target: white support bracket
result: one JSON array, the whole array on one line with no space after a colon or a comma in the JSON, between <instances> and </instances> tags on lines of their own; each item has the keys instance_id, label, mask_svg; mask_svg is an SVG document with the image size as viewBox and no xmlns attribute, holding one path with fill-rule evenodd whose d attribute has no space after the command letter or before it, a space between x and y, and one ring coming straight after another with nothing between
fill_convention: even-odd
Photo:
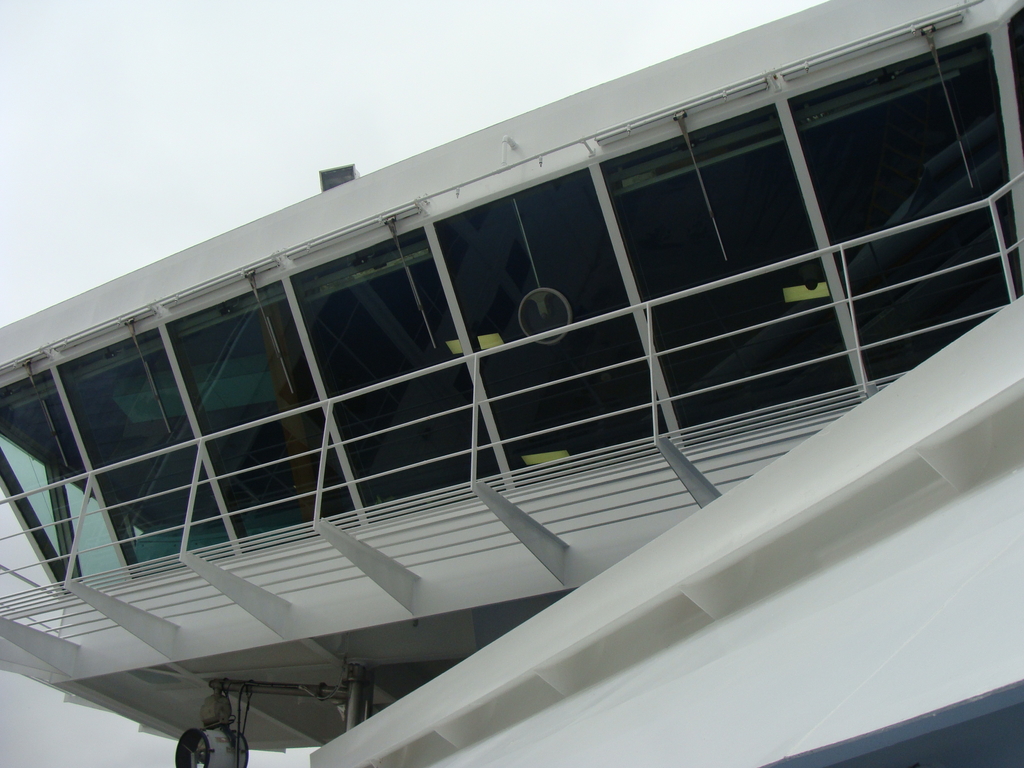
<instances>
[{"instance_id":1,"label":"white support bracket","mask_svg":"<svg viewBox=\"0 0 1024 768\"><path fill-rule=\"evenodd\" d=\"M703 508L722 495L720 491L699 471L671 441L663 437L657 437L657 444L658 450L690 494L699 507Z\"/></svg>"},{"instance_id":2,"label":"white support bracket","mask_svg":"<svg viewBox=\"0 0 1024 768\"><path fill-rule=\"evenodd\" d=\"M315 526L315 531L369 578L405 607L409 612L415 615L417 585L421 578L398 562L324 520L319 520Z\"/></svg>"},{"instance_id":3,"label":"white support bracket","mask_svg":"<svg viewBox=\"0 0 1024 768\"><path fill-rule=\"evenodd\" d=\"M292 639L294 622L294 606L291 602L191 553L182 553L180 557L181 562L233 602L277 634L283 639Z\"/></svg>"},{"instance_id":4,"label":"white support bracket","mask_svg":"<svg viewBox=\"0 0 1024 768\"><path fill-rule=\"evenodd\" d=\"M4 618L0 618L0 636L39 660L67 675L72 676L80 645Z\"/></svg>"},{"instance_id":5,"label":"white support bracket","mask_svg":"<svg viewBox=\"0 0 1024 768\"><path fill-rule=\"evenodd\" d=\"M174 659L173 652L179 626L137 607L77 582L71 582L66 585L66 589L96 610L119 625L145 643L170 659Z\"/></svg>"},{"instance_id":6,"label":"white support bracket","mask_svg":"<svg viewBox=\"0 0 1024 768\"><path fill-rule=\"evenodd\" d=\"M473 492L492 512L563 585L567 585L565 571L569 545L559 537L507 499L483 483L477 482L473 484Z\"/></svg>"}]
</instances>

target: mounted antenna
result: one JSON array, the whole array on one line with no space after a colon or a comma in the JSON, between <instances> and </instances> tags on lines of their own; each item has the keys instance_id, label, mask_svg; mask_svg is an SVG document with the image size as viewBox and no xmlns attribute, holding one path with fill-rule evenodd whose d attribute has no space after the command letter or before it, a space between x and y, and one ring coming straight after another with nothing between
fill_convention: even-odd
<instances>
[{"instance_id":1,"label":"mounted antenna","mask_svg":"<svg viewBox=\"0 0 1024 768\"><path fill-rule=\"evenodd\" d=\"M255 269L244 273L245 277L249 283L257 304L258 310L264 323L271 341L272 347L279 365L283 374L290 393L294 394L295 390L286 364L282 354L274 327L266 313L257 289Z\"/></svg>"},{"instance_id":2,"label":"mounted antenna","mask_svg":"<svg viewBox=\"0 0 1024 768\"><path fill-rule=\"evenodd\" d=\"M397 234L397 222L396 217L392 216L384 221L392 236L394 244L399 255L413 295L415 303L423 319L432 347L436 349L437 346L432 332L412 274L403 254Z\"/></svg>"},{"instance_id":3,"label":"mounted antenna","mask_svg":"<svg viewBox=\"0 0 1024 768\"><path fill-rule=\"evenodd\" d=\"M143 354L136 335L134 318L126 322L127 326L145 372L149 387L158 407L167 432L170 434L171 430L167 416L156 386L150 367Z\"/></svg>"},{"instance_id":4,"label":"mounted antenna","mask_svg":"<svg viewBox=\"0 0 1024 768\"><path fill-rule=\"evenodd\" d=\"M675 115L674 118L678 124L681 130L697 176L707 211L711 219L718 243L720 247L724 260L728 261L728 257L726 251L717 222L695 154L692 145L691 139L685 122L686 112L684 111Z\"/></svg>"},{"instance_id":5,"label":"mounted antenna","mask_svg":"<svg viewBox=\"0 0 1024 768\"><path fill-rule=\"evenodd\" d=\"M959 129L951 99L942 70L934 39L935 25L928 25L921 30L921 34L925 37L940 79L940 82L961 154L970 186L975 189L975 184L968 160L966 150L961 133Z\"/></svg>"},{"instance_id":6,"label":"mounted antenna","mask_svg":"<svg viewBox=\"0 0 1024 768\"><path fill-rule=\"evenodd\" d=\"M69 465L58 435L47 406L36 384L31 368L31 360L24 362L24 364L29 380L43 413L45 421L57 447L59 453L64 466L68 467Z\"/></svg>"}]
</instances>

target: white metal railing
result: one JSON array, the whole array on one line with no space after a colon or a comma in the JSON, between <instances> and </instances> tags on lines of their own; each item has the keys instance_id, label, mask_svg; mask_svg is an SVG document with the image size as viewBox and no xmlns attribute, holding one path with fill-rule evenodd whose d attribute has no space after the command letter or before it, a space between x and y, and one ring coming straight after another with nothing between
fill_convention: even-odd
<instances>
[{"instance_id":1,"label":"white metal railing","mask_svg":"<svg viewBox=\"0 0 1024 768\"><path fill-rule=\"evenodd\" d=\"M1 499L0 504L15 504L70 485L83 489L83 501L73 518L46 523L0 537L0 544L23 537L45 536L58 541L59 529L74 531L70 551L0 571L0 577L17 578L40 564L81 562L83 557L106 549L180 537L179 553L128 566L128 574L136 578L177 568L194 529L218 519L230 527L233 518L299 501L312 502L312 523L328 517L349 525L372 525L438 509L474 506L471 487L480 477L480 453L618 417L637 415L651 419L651 437L501 474L488 479L507 491L570 479L580 468L617 467L628 457L650 456L657 437L662 436L659 415L674 404L702 395L847 356L858 369L863 385L766 408L672 432L698 451L703 444L741 439L746 432L784 426L794 418L818 418L822 425L867 395L867 388L886 383L870 379L864 351L987 317L1017 297L1010 258L1023 240L1006 243L997 205L1024 180L1023 173L983 200L617 310L485 350L467 352L463 356L314 403L160 449ZM820 305L664 349L657 349L653 312L687 298L809 262L839 258L846 294ZM852 319L853 345L848 347L682 392L659 391L660 365L674 354L758 332L844 307ZM647 321L644 354L627 354L623 360L488 397L482 382L481 365L486 359L546 339L639 314ZM994 252L895 283L852 295L850 252L873 243L981 211L988 211L997 246ZM1006 289L1006 301L986 309L862 344L856 302L920 285L992 261L999 261ZM485 442L479 440L481 407L518 397L535 396L595 375L627 372L644 364L650 390L625 407ZM471 402L335 442L330 427L335 405L419 378L467 364L472 374ZM326 471L330 454L362 441L385 437L393 432L469 412L469 437L464 448L340 482L328 483ZM315 412L324 424L319 446L254 466L201 478L205 446L234 434ZM222 518L192 519L200 489L247 474L263 472L299 459L316 461L316 487L230 511ZM359 485L451 460L468 458L468 482L342 513L324 508L325 495L341 493L357 498ZM101 506L92 495L103 475L150 460L192 450L192 477L179 485L130 500ZM176 494L186 496L183 523L92 546L82 545L85 520ZM225 556L311 537L313 528L307 523L204 547L203 556ZM125 579L124 567L108 573L91 575L94 580ZM68 566L67 579L75 578L75 568ZM51 586L39 589L51 595Z\"/></svg>"}]
</instances>

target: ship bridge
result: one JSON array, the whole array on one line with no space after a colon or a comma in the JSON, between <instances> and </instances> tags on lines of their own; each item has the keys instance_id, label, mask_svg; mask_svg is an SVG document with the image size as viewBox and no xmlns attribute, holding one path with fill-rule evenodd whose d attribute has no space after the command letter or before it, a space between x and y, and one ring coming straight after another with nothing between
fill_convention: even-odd
<instances>
[{"instance_id":1,"label":"ship bridge","mask_svg":"<svg viewBox=\"0 0 1024 768\"><path fill-rule=\"evenodd\" d=\"M686 520L703 520L759 472L861 411L908 373L973 329L980 333L1020 296L1024 164L1020 117L1024 16L1012 1L832 2L573 96L385 169L352 180L0 330L0 663L174 738L192 726L212 681L259 681L265 687L251 699L246 737L257 750L346 743L407 695L423 697L466 659L610 569L622 569L668 535L684 553ZM378 734L353 767L419 744L404 766L432 762L429 723L389 745ZM535 713L547 689L524 694ZM722 614L700 605L702 622Z\"/></svg>"}]
</instances>

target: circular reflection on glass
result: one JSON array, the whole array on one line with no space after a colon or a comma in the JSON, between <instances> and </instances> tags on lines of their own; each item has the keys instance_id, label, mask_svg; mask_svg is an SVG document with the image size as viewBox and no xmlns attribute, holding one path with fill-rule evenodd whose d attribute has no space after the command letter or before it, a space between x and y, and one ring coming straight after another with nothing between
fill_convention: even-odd
<instances>
[{"instance_id":1,"label":"circular reflection on glass","mask_svg":"<svg viewBox=\"0 0 1024 768\"><path fill-rule=\"evenodd\" d=\"M555 289L540 287L528 293L521 301L518 312L519 324L524 333L529 336L569 325L573 320L572 310L568 300L563 294ZM562 334L538 340L538 344L553 345L561 341L567 334Z\"/></svg>"}]
</instances>

